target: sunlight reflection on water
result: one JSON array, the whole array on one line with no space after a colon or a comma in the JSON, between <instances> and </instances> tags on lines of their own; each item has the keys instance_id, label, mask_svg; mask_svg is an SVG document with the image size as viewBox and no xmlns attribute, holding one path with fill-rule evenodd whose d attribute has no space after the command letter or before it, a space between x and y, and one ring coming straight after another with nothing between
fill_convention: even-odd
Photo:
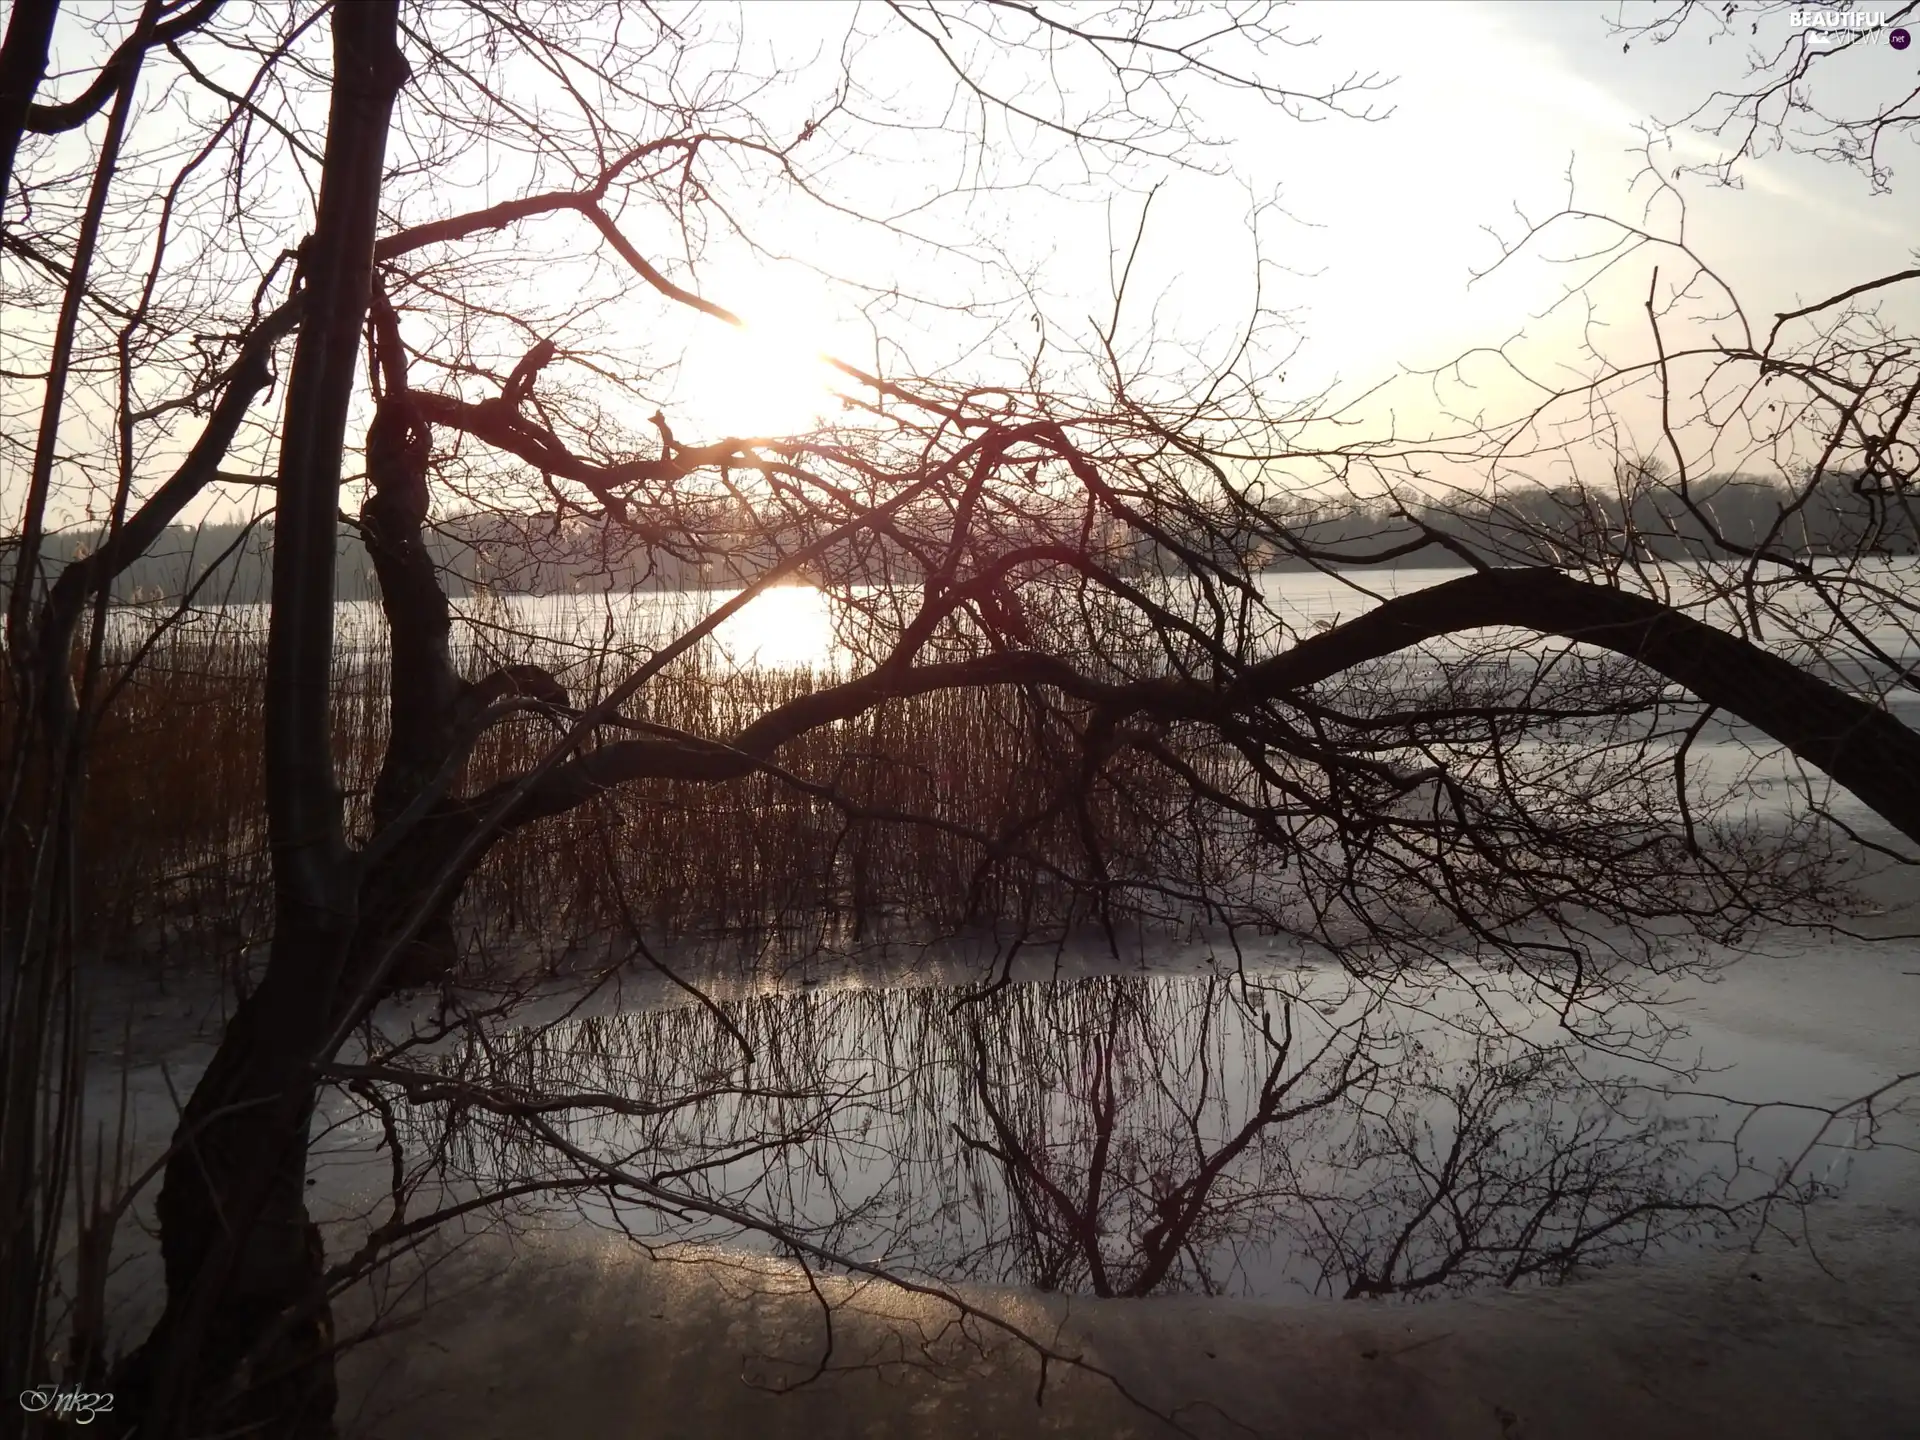
<instances>
[{"instance_id":1,"label":"sunlight reflection on water","mask_svg":"<svg viewBox=\"0 0 1920 1440\"><path fill-rule=\"evenodd\" d=\"M804 586L784 586L766 591L719 627L714 640L727 661L739 666L781 670L819 667L831 661L835 651L833 625L826 598L818 590Z\"/></svg>"},{"instance_id":2,"label":"sunlight reflection on water","mask_svg":"<svg viewBox=\"0 0 1920 1440\"><path fill-rule=\"evenodd\" d=\"M734 589L474 595L454 598L456 650L523 651L531 640L584 660L597 654L658 648L739 595ZM704 652L730 668L822 672L847 669L852 657L838 628L883 589L856 585L850 598L798 584L772 587L720 625ZM1464 568L1401 566L1336 577L1316 572L1268 571L1256 577L1268 612L1255 649L1364 614L1386 598L1401 596L1467 575ZM345 601L336 606L335 639L344 656L372 654L385 643L385 623L377 601ZM265 637L269 608L261 603L196 609L179 622L183 630ZM1913 658L1915 642L1902 615L1868 611L1857 617L1860 639L1901 660ZM131 647L173 609L169 604L116 606L112 614L108 643ZM1677 564L1654 567L1685 595L1710 578L1709 572ZM1908 585L1912 560L1888 562ZM1733 629L1718 609L1701 612L1710 623ZM1795 636L1776 628L1773 636L1791 651ZM1802 597L1775 600L1787 610L1808 604Z\"/></svg>"}]
</instances>

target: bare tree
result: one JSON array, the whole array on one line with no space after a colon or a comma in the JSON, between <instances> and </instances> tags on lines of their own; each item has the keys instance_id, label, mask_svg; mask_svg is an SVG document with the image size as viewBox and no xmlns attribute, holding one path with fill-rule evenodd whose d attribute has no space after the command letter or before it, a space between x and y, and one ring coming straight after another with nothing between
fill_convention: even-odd
<instances>
[{"instance_id":1,"label":"bare tree","mask_svg":"<svg viewBox=\"0 0 1920 1440\"><path fill-rule=\"evenodd\" d=\"M1912 3L1873 12L1877 25L1828 28L1820 23L1827 12L1774 2L1710 5L1686 0L1625 8L1610 26L1628 48L1635 44L1663 45L1683 34L1701 33L1746 42L1751 67L1742 87L1714 92L1683 117L1662 117L1670 125L1686 125L1729 143L1729 148L1701 171L1722 184L1738 184L1746 162L1776 151L1805 154L1856 169L1876 195L1892 191L1891 147L1920 121L1920 87L1880 97L1871 86L1846 85L1833 79L1920 12Z\"/></svg>"},{"instance_id":2,"label":"bare tree","mask_svg":"<svg viewBox=\"0 0 1920 1440\"><path fill-rule=\"evenodd\" d=\"M682 798L753 785L838 825L820 904L871 902L861 857L899 833L937 835L955 871L952 921L1009 924L1020 947L1143 923L1289 935L1371 986L1474 967L1506 976L1584 1041L1631 1050L1615 1002L1674 945L1835 918L1851 826L1817 811L1768 827L1687 775L1687 756L1715 712L1735 716L1851 792L1905 842L1920 840L1920 739L1885 703L1910 685L1911 600L1875 566L1897 548L1913 470L1911 345L1852 304L1911 275L1869 282L1732 343L1669 352L1663 326L1696 277L1649 298L1650 360L1600 356L1588 384L1546 389L1534 414L1438 441L1500 483L1521 456L1575 445L1542 417L1644 382L1670 402L1694 366L1706 430L1727 433L1721 386L1746 366L1743 418L1795 386L1766 442L1810 467L1758 537L1717 523L1692 430L1664 406L1660 463L1614 466L1616 509L1574 495L1543 512L1498 489L1446 509L1413 483L1432 444L1312 444L1327 415L1269 394L1252 334L1215 372L1159 375L1108 325L1070 368L983 375L881 348L872 362L837 361L844 412L803 435L691 437L658 405L659 357L619 305L649 296L658 328L738 323L702 263L724 245L779 261L729 197L761 186L918 243L915 211L866 213L829 183L859 127L888 115L857 60L861 45L908 41L952 77L960 149L983 189L1052 175L997 169L996 125L1108 169L1187 160L1194 86L1247 89L1294 115L1364 113L1368 79L1290 90L1262 55L1288 38L1264 7L1137 7L1102 16L994 3L852 11L841 76L787 126L744 63L699 59L696 17L527 6L365 4L331 8L145 7L79 101L24 112L43 134L114 105L83 170L49 146L24 159L5 255L52 323L21 341L38 417L10 592L6 938L9 1382L48 1350L46 1290L78 1147L79 1014L71 853L92 735L114 694L104 641L115 580L218 485L272 496L272 578L260 744L274 914L265 964L184 1109L157 1199L167 1310L113 1379L140 1434L332 1431L333 1298L446 1219L539 1194L579 1194L754 1231L806 1262L886 1274L717 1177L746 1152L801 1147L845 1109L843 1087L764 1080L749 1027L703 995L724 1060L626 1091L515 1068L516 1007L447 1000L439 1017L395 1038L372 1021L395 988L457 978L461 896L523 838L612 820L621 794L650 785ZM962 1144L1001 1166L1044 1275L1084 1268L1101 1293L1146 1293L1187 1261L1235 1158L1371 1071L1362 1040L1327 1051L1328 1087L1297 1094L1291 1041L1265 1017L1254 1107L1183 1173L1099 1152L1073 1195L992 1081L986 1032L974 1034L977 1117ZM499 576L563 561L615 588L672 570L727 584L729 597L670 635L568 674L530 646L471 665L433 541L454 500ZM805 581L836 603L844 670L817 683L667 710L721 625L782 582ZM336 553L343 525L365 544L385 621L385 735L369 794L348 806L337 771ZM331 1266L305 1196L317 1101L338 1084L380 1120L395 1170L389 1214ZM926 783L847 738L976 695L994 763L1020 781L989 806L982 785ZM1604 1187L1550 1173L1521 1247L1503 1231L1517 1206L1487 1210L1436 1263L1447 1276L1498 1253L1506 1270L1563 1268L1611 1230L1540 1240L1538 1222ZM57 463L71 425L101 426L70 493L107 499L99 548L42 574ZM1257 577L1276 558L1337 573L1371 608L1320 630L1274 604ZM475 1116L546 1157L527 1177L477 1167L439 1194L457 1116ZM141 75L162 49L205 113L138 156ZM7 32L4 124L45 71L46 11L21 6ZM1365 569L1418 552L1463 562L1471 573L1413 596L1381 597ZM1328 1226L1360 1292L1426 1283L1411 1240L1378 1266ZM1645 496L1702 562L1697 593L1673 581L1636 508ZM606 925L645 958L647 896L628 896L609 841ZM1845 473L1850 529L1808 541L1790 526ZM694 1143L672 1129L714 1107L770 1107L754 1127ZM1102 1247L1098 1190L1135 1208L1131 1259ZM83 1313L70 1352L87 1380L104 1375L105 1339ZM147 263L134 296L96 271L104 242ZM135 162L174 167L158 204L116 186ZM512 157L504 198L460 169L478 151ZM1101 1126L1119 1010L1082 1096ZM553 246L576 247L579 286L539 288ZM913 307L890 279L853 276L880 315ZM582 1143L579 1116L631 1123L612 1152ZM252 414L291 340L276 430ZM933 236L947 264L984 271L987 249ZM1047 64L1099 82L1032 98ZM128 1200L89 1211L96 1256ZM421 1173L406 1107L434 1114ZM451 1074L432 1045L467 1044Z\"/></svg>"}]
</instances>

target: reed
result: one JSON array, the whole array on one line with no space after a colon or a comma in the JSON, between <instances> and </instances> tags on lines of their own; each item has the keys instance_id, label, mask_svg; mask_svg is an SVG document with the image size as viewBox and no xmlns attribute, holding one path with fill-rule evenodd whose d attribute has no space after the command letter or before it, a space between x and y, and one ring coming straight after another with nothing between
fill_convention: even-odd
<instances>
[{"instance_id":1,"label":"reed","mask_svg":"<svg viewBox=\"0 0 1920 1440\"><path fill-rule=\"evenodd\" d=\"M856 934L880 924L939 928L997 919L1059 917L1073 902L1073 890L1048 870L1087 873L1090 838L1110 874L1153 849L1173 787L1124 758L1078 807L1068 805L1020 838L1019 854L993 859L977 841L939 826L849 816L844 807L765 772L718 785L657 781L631 785L571 814L537 824L499 843L464 892L461 928L486 943L521 940L560 950L637 924L663 937ZM128 648L109 658L110 701L93 737L83 813L82 870L97 945L199 965L232 965L268 932L270 892L260 765L266 643L244 620L213 616L206 623L163 631L131 667ZM853 721L805 734L780 753L781 767L857 806L924 817L997 836L1022 820L1063 775L1065 716L1035 714L1030 699L1010 691L955 691L888 703ZM697 653L656 676L634 710L650 722L720 738L824 681L808 671L741 669ZM378 633L342 645L334 670L334 752L354 831L366 825L366 802L386 742L388 654ZM597 698L649 637L605 632L587 646L482 623L469 669L526 661L553 669L583 703ZM555 728L530 717L492 730L469 757L461 783L476 790L536 763Z\"/></svg>"}]
</instances>

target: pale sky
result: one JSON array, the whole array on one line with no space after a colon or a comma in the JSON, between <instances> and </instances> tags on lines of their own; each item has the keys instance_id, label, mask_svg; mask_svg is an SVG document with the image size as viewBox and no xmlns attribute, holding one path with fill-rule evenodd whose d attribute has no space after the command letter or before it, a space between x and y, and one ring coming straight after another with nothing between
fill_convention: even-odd
<instances>
[{"instance_id":1,"label":"pale sky","mask_svg":"<svg viewBox=\"0 0 1920 1440\"><path fill-rule=\"evenodd\" d=\"M1599 233L1559 231L1523 260L1475 283L1500 253L1497 241L1568 203L1671 233L1680 213L1672 194L1649 206L1642 126L1679 119L1713 90L1745 76L1751 47L1777 48L1789 35L1786 9L1754 17L1755 33L1707 42L1706 28L1661 45L1623 46L1606 25L1623 7L1593 3L1308 3L1288 22L1319 44L1276 57L1276 69L1308 86L1357 71L1391 78L1375 100L1392 115L1371 123L1334 118L1305 126L1241 98L1213 99L1202 113L1204 126L1231 137L1231 178L1172 174L1155 199L1130 289L1123 334L1215 353L1232 338L1253 303L1254 245L1246 219L1251 196L1276 194L1292 219L1269 217L1262 232L1264 302L1295 314L1301 343L1278 392L1305 396L1333 383L1350 396L1406 367L1435 367L1470 349L1528 336L1515 352L1543 370L1573 358L1584 310L1541 320L1574 272L1547 262ZM1912 262L1920 236L1920 188L1909 182L1920 155L1909 141L1895 147L1895 193L1875 196L1857 172L1784 153L1745 163L1738 192L1689 176L1675 182L1692 246L1739 294L1756 322ZM1009 251L1036 266L1048 325L1066 338L1108 312L1111 247L1131 241L1145 177L1107 206L1092 196L1056 202L1025 197L1005 228ZM792 355L815 333L858 355L872 343L858 326L834 325L825 294L744 274L731 278L745 312L763 314ZM1642 309L1655 256L1646 254L1591 292L1616 357L1644 351L1648 339ZM1836 60L1855 93L1911 88L1919 63L1880 43ZM1391 412L1403 435L1440 423L1427 381L1393 385L1364 409L1375 427ZM753 343L715 337L695 344L687 401L737 375ZM771 384L764 409L745 401L713 409L743 430L760 414L785 420L808 408L804 389ZM1683 131L1654 154L1664 171L1717 158L1722 142ZM1526 389L1481 367L1477 402L1494 416L1526 402ZM1032 344L1031 326L1008 325L1005 338L1017 351ZM816 5L816 23L842 12Z\"/></svg>"},{"instance_id":2,"label":"pale sky","mask_svg":"<svg viewBox=\"0 0 1920 1440\"><path fill-rule=\"evenodd\" d=\"M1706 29L1625 53L1606 23L1619 4L1307 1L1288 11L1288 26L1317 44L1274 52L1272 73L1309 90L1357 72L1390 81L1368 98L1387 118L1299 123L1243 96L1207 96L1199 127L1228 143L1209 158L1225 176L1146 166L1116 178L1078 174L1058 157L1040 162L1054 185L953 197L908 222L998 247L1008 269L1030 276L1030 298L993 281L993 327L901 306L862 318L849 295L805 270L718 248L699 280L703 291L753 322L744 337L691 313L634 331L656 351L688 348L667 407L683 437L796 428L829 404L818 349L868 363L893 356L979 379L1014 373L1043 341L1054 356L1087 344L1112 307L1113 253L1130 245L1148 190L1158 184L1118 332L1122 350L1218 359L1261 303L1292 318L1294 335L1270 335L1259 370L1276 404L1331 388L1346 399L1400 373L1524 336L1511 353L1541 373L1572 374L1584 311L1541 319L1575 271L1545 261L1597 233L1571 231L1476 284L1499 254L1498 240L1569 201L1585 209L1672 229L1677 207L1641 182L1641 124L1675 119L1746 71L1749 46L1777 49L1791 24L1786 6L1757 15L1757 33L1706 42ZM1856 172L1787 154L1747 163L1739 192L1679 179L1692 245L1742 295L1755 321L1913 262L1920 239L1920 153L1909 139L1896 145L1894 194L1875 196ZM747 6L743 60L781 77L762 102L792 134L819 93L807 63L834 75L855 11L832 0ZM833 269L937 299L976 299L980 276L867 228L772 210L757 217L762 229ZM937 138L895 132L835 161L828 178L874 207L983 178ZM856 61L876 113L936 119L945 94L924 43L893 28L860 46ZM1599 336L1616 356L1645 353L1649 254L1591 290ZM1403 377L1355 411L1356 434L1421 434L1444 425L1431 382ZM1875 43L1841 58L1849 92L1899 94L1913 86L1920 53ZM1499 417L1528 402L1527 389L1484 362L1464 372L1480 388L1445 392L1447 403ZM1719 142L1687 134L1655 154L1663 169L1713 159ZM581 249L585 242L565 218L532 239ZM1258 256L1248 213L1261 199L1279 202L1258 224ZM542 277L557 295L573 282L557 262ZM477 190L440 203L463 206L506 197ZM670 245L634 216L635 243ZM1004 167L1023 162L1018 136L1000 152ZM56 59L84 69L70 37Z\"/></svg>"}]
</instances>

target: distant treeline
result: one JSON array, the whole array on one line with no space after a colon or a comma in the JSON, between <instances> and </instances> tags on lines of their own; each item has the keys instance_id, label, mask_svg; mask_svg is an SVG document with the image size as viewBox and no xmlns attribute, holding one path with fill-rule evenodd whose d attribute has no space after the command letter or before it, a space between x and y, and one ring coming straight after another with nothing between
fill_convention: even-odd
<instances>
[{"instance_id":1,"label":"distant treeline","mask_svg":"<svg viewBox=\"0 0 1920 1440\"><path fill-rule=\"evenodd\" d=\"M1632 552L1655 560L1687 560L1727 554L1712 536L1741 547L1762 547L1803 557L1836 553L1920 554L1915 497L1863 485L1851 474L1831 474L1809 492L1766 479L1738 475L1710 477L1693 485L1691 507L1670 483L1625 487L1631 498L1583 487L1512 486L1488 502L1440 501L1399 514L1386 507L1361 504L1336 505L1300 516L1289 528L1301 545L1361 560L1418 539L1424 524L1506 564L1564 564L1573 553ZM1310 560L1278 551L1256 557L1269 569L1304 568ZM1447 552L1432 547L1421 558L1445 564Z\"/></svg>"},{"instance_id":2,"label":"distant treeline","mask_svg":"<svg viewBox=\"0 0 1920 1440\"><path fill-rule=\"evenodd\" d=\"M548 593L642 589L693 589L726 584L723 546L710 547L699 560L631 544L625 554L608 555L580 526L568 533L555 532L548 517L471 514L435 522L423 536L451 597L465 597L482 588L503 593ZM155 544L121 573L112 590L118 602L179 602L191 588L196 605L263 603L270 597L274 524L269 516L251 524L227 522L168 527ZM357 534L344 528L336 545L336 594L341 601L378 599L374 567ZM51 579L69 561L90 553L106 539L101 528L78 528L49 535L43 547L42 570ZM0 557L0 576L12 577L14 544L6 542Z\"/></svg>"},{"instance_id":3,"label":"distant treeline","mask_svg":"<svg viewBox=\"0 0 1920 1440\"><path fill-rule=\"evenodd\" d=\"M1444 532L1505 563L1561 564L1575 545L1583 552L1627 547L1655 559L1681 560L1713 553L1705 523L1739 546L1757 545L1771 537L1774 547L1804 556L1862 550L1891 555L1920 555L1920 532L1911 498L1865 492L1850 475L1833 475L1807 496L1775 482L1738 476L1709 479L1695 489L1696 514L1668 487L1641 487L1628 505L1615 494L1575 488L1519 487L1503 491L1494 503L1437 502L1404 515L1363 502L1327 507L1290 518L1288 530L1302 546L1359 563L1418 538L1420 523ZM562 529L543 517L475 513L436 521L425 537L451 595L463 598L482 588L500 593L549 593L702 588L736 583L725 537L708 537L697 556L627 540L624 552L606 551L606 532L583 525ZM269 597L273 530L270 517L249 525L229 522L174 527L118 577L113 594L118 602L177 602L192 588L196 604L261 603ZM337 547L337 593L342 600L377 599L373 567L357 536L344 529ZM42 564L49 576L103 542L100 529L78 528L48 536ZM1314 562L1266 542L1253 542L1247 559L1261 569L1298 569ZM1138 569L1169 564L1170 554L1143 537L1135 552ZM14 546L0 541L0 576L12 576ZM1407 561L1447 563L1447 551L1432 547ZM1178 537L1183 546L1212 551L1216 541L1194 535ZM905 574L896 556L886 567L896 581Z\"/></svg>"}]
</instances>

